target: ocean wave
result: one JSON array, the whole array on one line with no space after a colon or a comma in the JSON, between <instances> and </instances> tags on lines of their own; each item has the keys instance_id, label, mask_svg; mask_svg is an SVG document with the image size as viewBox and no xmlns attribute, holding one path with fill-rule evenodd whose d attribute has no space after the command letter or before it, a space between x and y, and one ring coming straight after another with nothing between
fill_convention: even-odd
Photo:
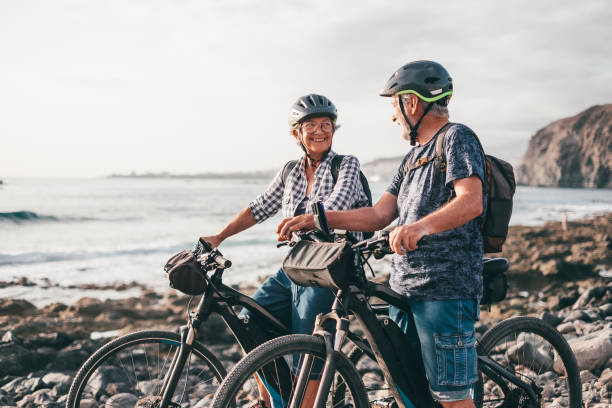
<instances>
[{"instance_id":1,"label":"ocean wave","mask_svg":"<svg viewBox=\"0 0 612 408\"><path fill-rule=\"evenodd\" d=\"M133 256L159 254L162 258L165 256L169 257L173 254L185 249L191 249L195 246L195 242L184 242L177 244L165 245L154 247L145 247L113 250L75 251L65 251L47 252L39 251L25 252L13 254L6 254L0 253L0 266L11 265L44 263L51 262L76 261L100 258L108 258L126 256ZM220 248L223 253L223 247L250 247L262 245L273 247L270 240L247 239L249 240L231 241L224 242Z\"/></svg>"},{"instance_id":2,"label":"ocean wave","mask_svg":"<svg viewBox=\"0 0 612 408\"><path fill-rule=\"evenodd\" d=\"M15 223L31 222L36 221L59 221L58 217L46 215L40 215L34 212L28 211L15 211L13 212L0 212L0 221L7 221Z\"/></svg>"},{"instance_id":3,"label":"ocean wave","mask_svg":"<svg viewBox=\"0 0 612 408\"><path fill-rule=\"evenodd\" d=\"M43 222L72 222L95 221L130 221L137 218L127 218L127 217L108 220L92 217L79 217L65 216L61 217L50 215L41 215L31 211L24 211L4 212L0 212L0 222L11 222L17 224Z\"/></svg>"},{"instance_id":4,"label":"ocean wave","mask_svg":"<svg viewBox=\"0 0 612 408\"><path fill-rule=\"evenodd\" d=\"M50 252L42 252L36 251L13 254L0 254L0 266L8 265L29 264L69 261L76 261L110 257L148 255L156 253L164 253L170 255L184 248L181 246L174 246L170 247L144 248L136 248L121 250L100 251Z\"/></svg>"}]
</instances>

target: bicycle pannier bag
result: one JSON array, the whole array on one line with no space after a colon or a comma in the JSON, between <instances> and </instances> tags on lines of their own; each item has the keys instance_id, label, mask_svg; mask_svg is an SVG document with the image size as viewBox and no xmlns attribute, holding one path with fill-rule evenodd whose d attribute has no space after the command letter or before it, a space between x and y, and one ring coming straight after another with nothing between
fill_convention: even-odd
<instances>
[{"instance_id":1,"label":"bicycle pannier bag","mask_svg":"<svg viewBox=\"0 0 612 408\"><path fill-rule=\"evenodd\" d=\"M480 303L483 305L489 305L500 301L506 298L508 283L506 272L508 268L508 262L502 258L498 258L494 259L485 259L483 265L483 296Z\"/></svg>"},{"instance_id":2,"label":"bicycle pannier bag","mask_svg":"<svg viewBox=\"0 0 612 408\"><path fill-rule=\"evenodd\" d=\"M284 260L282 267L288 277L295 283L299 285L340 289L345 289L353 278L354 264L354 253L349 244L345 242L336 242L332 243L301 240L294 246Z\"/></svg>"},{"instance_id":3,"label":"bicycle pannier bag","mask_svg":"<svg viewBox=\"0 0 612 408\"><path fill-rule=\"evenodd\" d=\"M203 293L206 286L206 282L204 278L204 274L192 251L184 250L170 258L164 267L168 277L171 287L191 296L199 295Z\"/></svg>"}]
</instances>

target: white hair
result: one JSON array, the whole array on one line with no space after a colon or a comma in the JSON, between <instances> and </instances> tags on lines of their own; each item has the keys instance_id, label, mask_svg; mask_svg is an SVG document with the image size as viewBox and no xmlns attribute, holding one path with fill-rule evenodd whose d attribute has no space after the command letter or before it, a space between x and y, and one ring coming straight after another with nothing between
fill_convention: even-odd
<instances>
[{"instance_id":1,"label":"white hair","mask_svg":"<svg viewBox=\"0 0 612 408\"><path fill-rule=\"evenodd\" d=\"M448 118L449 114L448 107L432 102L432 105L428 112L428 114L439 117L444 117ZM415 94L403 94L401 96L405 105L408 104L411 96L418 98ZM424 105L426 107L427 102L423 101L419 99Z\"/></svg>"}]
</instances>

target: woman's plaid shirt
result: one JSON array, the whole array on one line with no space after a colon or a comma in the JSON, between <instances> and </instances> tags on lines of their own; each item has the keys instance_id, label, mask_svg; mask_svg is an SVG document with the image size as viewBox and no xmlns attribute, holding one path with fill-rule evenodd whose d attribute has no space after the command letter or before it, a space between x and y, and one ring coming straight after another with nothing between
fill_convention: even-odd
<instances>
[{"instance_id":1,"label":"woman's plaid shirt","mask_svg":"<svg viewBox=\"0 0 612 408\"><path fill-rule=\"evenodd\" d=\"M312 213L312 203L322 201L326 210L331 211L363 207L368 205L368 200L363 190L359 176L360 167L358 159L354 156L346 155L343 159L338 174L338 178L334 186L331 170L331 162L336 153L330 150L326 157L316 170L314 174L315 179L309 197L306 197L307 180L304 168L306 157L302 157L288 175L284 187L282 179L282 168L277 174L267 189L249 204L250 208L257 223L260 223L274 215L281 209L285 218L294 216L302 201L307 200L305 208L306 213Z\"/></svg>"}]
</instances>

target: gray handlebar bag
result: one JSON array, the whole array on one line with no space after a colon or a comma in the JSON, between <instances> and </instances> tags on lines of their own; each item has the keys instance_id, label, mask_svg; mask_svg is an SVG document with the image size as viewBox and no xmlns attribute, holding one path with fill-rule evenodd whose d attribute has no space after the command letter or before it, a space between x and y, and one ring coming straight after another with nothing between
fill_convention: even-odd
<instances>
[{"instance_id":1,"label":"gray handlebar bag","mask_svg":"<svg viewBox=\"0 0 612 408\"><path fill-rule=\"evenodd\" d=\"M302 240L294 246L284 260L282 266L287 276L295 283L302 286L330 288L343 290L347 288L354 275L354 252L348 242L318 242Z\"/></svg>"}]
</instances>

